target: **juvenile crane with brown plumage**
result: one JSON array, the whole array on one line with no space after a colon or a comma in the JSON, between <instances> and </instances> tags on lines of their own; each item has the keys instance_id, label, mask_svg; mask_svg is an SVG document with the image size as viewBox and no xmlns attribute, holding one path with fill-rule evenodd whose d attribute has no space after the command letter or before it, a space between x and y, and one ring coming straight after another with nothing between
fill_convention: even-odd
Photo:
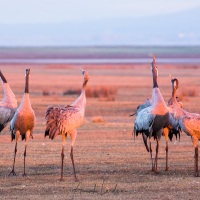
<instances>
[{"instance_id":1,"label":"juvenile crane with brown plumage","mask_svg":"<svg viewBox=\"0 0 200 200\"><path fill-rule=\"evenodd\" d=\"M174 111L174 116L178 121L182 131L184 131L187 135L192 137L194 149L195 149L195 157L194 155L195 161L194 167L195 171L195 176L199 176L198 165L198 142L200 139L200 115L196 113L192 113L188 112L179 106L179 105L176 98L176 92L179 86L179 82L178 79L175 78L171 80L172 84L172 108Z\"/></svg>"},{"instance_id":2,"label":"juvenile crane with brown plumage","mask_svg":"<svg viewBox=\"0 0 200 200\"><path fill-rule=\"evenodd\" d=\"M10 127L11 133L11 138L12 142L15 138L16 143L15 146L14 157L13 166L12 170L9 175L14 174L12 175L16 175L14 167L15 167L15 162L17 150L17 143L20 136L20 134L23 141L25 139L24 161L24 171L23 175L26 176L25 167L26 151L27 147L30 137L32 137L33 130L35 123L35 115L33 109L32 109L30 100L29 95L29 81L30 69L26 69L25 80L25 91L20 105L15 113L15 114L12 120L11 121Z\"/></svg>"},{"instance_id":3,"label":"juvenile crane with brown plumage","mask_svg":"<svg viewBox=\"0 0 200 200\"><path fill-rule=\"evenodd\" d=\"M81 71L84 76L83 84L81 93L80 95L72 104L65 107L50 107L47 109L46 116L46 121L47 119L46 125L45 136L49 135L49 138L53 140L57 135L61 135L62 137L62 141L61 162L61 180L63 180L63 172L64 152L64 147L66 143L66 139L68 134L71 138L71 150L70 155L73 167L75 181L78 181L77 180L74 161L73 156L73 149L77 134L77 130L76 129L82 124L84 117L86 102L86 97L85 92L87 83L89 79L89 74L85 71Z\"/></svg>"}]
</instances>

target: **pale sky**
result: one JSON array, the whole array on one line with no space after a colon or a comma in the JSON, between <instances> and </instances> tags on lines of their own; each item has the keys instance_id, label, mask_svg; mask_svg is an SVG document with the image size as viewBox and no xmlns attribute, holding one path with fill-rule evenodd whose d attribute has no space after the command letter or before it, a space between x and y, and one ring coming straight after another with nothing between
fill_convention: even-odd
<instances>
[{"instance_id":1,"label":"pale sky","mask_svg":"<svg viewBox=\"0 0 200 200\"><path fill-rule=\"evenodd\" d=\"M199 25L200 15L200 0L96 0L7 0L0 0L0 46L58 46L101 45L200 45L200 29Z\"/></svg>"},{"instance_id":2,"label":"pale sky","mask_svg":"<svg viewBox=\"0 0 200 200\"><path fill-rule=\"evenodd\" d=\"M52 22L75 21L94 20L99 19L129 17L136 17L168 13L180 11L197 7L200 7L200 0L101 0L97 1L93 0L0 0L0 23L39 23L37 22L46 23Z\"/></svg>"}]
</instances>

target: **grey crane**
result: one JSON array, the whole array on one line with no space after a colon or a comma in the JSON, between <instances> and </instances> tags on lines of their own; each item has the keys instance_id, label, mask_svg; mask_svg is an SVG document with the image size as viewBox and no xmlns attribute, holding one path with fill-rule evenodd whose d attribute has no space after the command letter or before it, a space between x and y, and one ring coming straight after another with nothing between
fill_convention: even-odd
<instances>
[{"instance_id":1,"label":"grey crane","mask_svg":"<svg viewBox=\"0 0 200 200\"><path fill-rule=\"evenodd\" d=\"M14 138L16 142L15 147L14 154L14 158L12 170L9 175L16 175L15 170L15 162L17 150L17 143L20 135L23 141L25 139L24 161L24 171L23 175L26 176L25 168L26 154L27 147L30 137L32 138L33 129L35 124L35 114L33 109L32 108L29 95L29 81L30 69L26 69L25 80L25 89L24 94L22 98L22 100L19 106L16 111L14 116L10 123L11 139L13 142Z\"/></svg>"},{"instance_id":2,"label":"grey crane","mask_svg":"<svg viewBox=\"0 0 200 200\"><path fill-rule=\"evenodd\" d=\"M0 76L4 93L4 96L1 102L0 103L0 132L5 128L8 123L9 122L10 122L13 117L17 107L17 101L14 94L11 89L6 79L1 71L0 72Z\"/></svg>"},{"instance_id":3,"label":"grey crane","mask_svg":"<svg viewBox=\"0 0 200 200\"><path fill-rule=\"evenodd\" d=\"M165 135L168 135L168 130L167 126L169 125L169 112L166 104L161 93L157 82L158 72L156 64L156 60L155 56L154 56L152 64L153 88L152 93L152 105L149 106L141 110L137 115L135 121L134 129L136 133L136 134L141 133L147 137L149 137L149 149L151 157L152 163L152 171L157 171L157 163L159 144L159 140L163 132L164 132ZM155 158L153 163L152 153L151 142L151 138L153 135L156 139L157 143L156 148L156 153Z\"/></svg>"}]
</instances>

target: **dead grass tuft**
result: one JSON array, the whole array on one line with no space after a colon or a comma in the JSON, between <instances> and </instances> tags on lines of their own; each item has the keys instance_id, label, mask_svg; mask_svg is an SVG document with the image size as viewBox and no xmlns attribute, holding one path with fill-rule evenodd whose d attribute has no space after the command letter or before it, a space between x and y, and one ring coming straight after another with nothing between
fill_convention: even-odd
<instances>
[{"instance_id":1,"label":"dead grass tuft","mask_svg":"<svg viewBox=\"0 0 200 200\"><path fill-rule=\"evenodd\" d=\"M86 91L86 96L90 98L99 98L100 100L107 101L115 101L115 98L117 94L117 89L115 87L107 86L97 86L93 87L88 87ZM79 89L69 89L65 91L64 90L63 95L77 95L81 93L81 90Z\"/></svg>"},{"instance_id":2,"label":"dead grass tuft","mask_svg":"<svg viewBox=\"0 0 200 200\"><path fill-rule=\"evenodd\" d=\"M64 90L63 95L77 95L81 93L81 89L69 89L65 91Z\"/></svg>"},{"instance_id":3,"label":"dead grass tuft","mask_svg":"<svg viewBox=\"0 0 200 200\"><path fill-rule=\"evenodd\" d=\"M43 96L49 96L50 94L51 93L47 90L43 90L43 94L42 92Z\"/></svg>"},{"instance_id":4,"label":"dead grass tuft","mask_svg":"<svg viewBox=\"0 0 200 200\"><path fill-rule=\"evenodd\" d=\"M117 94L117 89L115 87L109 86L98 86L94 87L88 87L87 91L86 92L87 97L100 98L100 100L109 101L115 101L115 98Z\"/></svg>"},{"instance_id":5,"label":"dead grass tuft","mask_svg":"<svg viewBox=\"0 0 200 200\"><path fill-rule=\"evenodd\" d=\"M49 96L57 94L55 91L49 91L48 89L44 89L42 92L42 95L45 96Z\"/></svg>"},{"instance_id":6,"label":"dead grass tuft","mask_svg":"<svg viewBox=\"0 0 200 200\"><path fill-rule=\"evenodd\" d=\"M96 116L92 118L92 123L105 123L106 122L103 118L102 116Z\"/></svg>"}]
</instances>

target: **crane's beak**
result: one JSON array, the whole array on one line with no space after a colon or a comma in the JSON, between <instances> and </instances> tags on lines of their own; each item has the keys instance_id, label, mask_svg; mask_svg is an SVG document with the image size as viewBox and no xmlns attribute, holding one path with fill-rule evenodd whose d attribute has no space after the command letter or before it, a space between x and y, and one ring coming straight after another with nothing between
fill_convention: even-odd
<instances>
[{"instance_id":1,"label":"crane's beak","mask_svg":"<svg viewBox=\"0 0 200 200\"><path fill-rule=\"evenodd\" d=\"M171 81L173 79L171 74L168 74L168 75Z\"/></svg>"},{"instance_id":2,"label":"crane's beak","mask_svg":"<svg viewBox=\"0 0 200 200\"><path fill-rule=\"evenodd\" d=\"M84 76L85 71L80 68L81 71Z\"/></svg>"}]
</instances>

